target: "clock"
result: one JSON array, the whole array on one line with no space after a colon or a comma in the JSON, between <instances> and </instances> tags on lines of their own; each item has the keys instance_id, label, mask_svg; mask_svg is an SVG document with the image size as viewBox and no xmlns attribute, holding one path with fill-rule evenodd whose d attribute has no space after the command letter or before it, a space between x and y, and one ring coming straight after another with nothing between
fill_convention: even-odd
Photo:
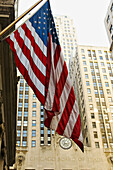
<instances>
[{"instance_id":1,"label":"clock","mask_svg":"<svg viewBox=\"0 0 113 170\"><path fill-rule=\"evenodd\" d=\"M64 149L68 149L71 148L72 144L72 141L68 138L65 137L61 138L59 142L60 146Z\"/></svg>"}]
</instances>

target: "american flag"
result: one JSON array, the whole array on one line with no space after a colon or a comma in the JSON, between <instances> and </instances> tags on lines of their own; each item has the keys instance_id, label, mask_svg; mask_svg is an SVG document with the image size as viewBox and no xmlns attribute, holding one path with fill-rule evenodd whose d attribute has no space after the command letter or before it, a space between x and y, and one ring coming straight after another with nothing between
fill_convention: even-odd
<instances>
[{"instance_id":1,"label":"american flag","mask_svg":"<svg viewBox=\"0 0 113 170\"><path fill-rule=\"evenodd\" d=\"M45 118L44 125L56 131L60 135L70 138L83 150L83 141L80 116L74 92L69 76L65 61L64 60L61 49L60 44L58 39L52 14L50 7L49 1L47 1L34 15L10 35L6 40L9 44L14 54L15 58L16 65L28 84L33 90L40 102L44 105L45 111Z\"/></svg>"}]
</instances>

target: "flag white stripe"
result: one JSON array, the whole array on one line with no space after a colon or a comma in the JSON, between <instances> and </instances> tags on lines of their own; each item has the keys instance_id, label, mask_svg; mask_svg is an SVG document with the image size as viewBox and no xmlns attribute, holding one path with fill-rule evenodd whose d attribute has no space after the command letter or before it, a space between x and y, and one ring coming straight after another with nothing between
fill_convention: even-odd
<instances>
[{"instance_id":1,"label":"flag white stripe","mask_svg":"<svg viewBox=\"0 0 113 170\"><path fill-rule=\"evenodd\" d=\"M32 35L35 39L36 44L37 44L45 56L47 57L47 48L44 44L40 37L39 36L35 31L34 27L32 27L32 25L30 21L29 20L25 22L25 23L31 32Z\"/></svg>"},{"instance_id":2,"label":"flag white stripe","mask_svg":"<svg viewBox=\"0 0 113 170\"><path fill-rule=\"evenodd\" d=\"M66 137L71 137L73 130L74 127L76 123L78 116L77 112L76 114L75 111L75 110L77 106L76 103L77 105L76 100L73 106L73 110L72 108L71 114L69 118L68 122L64 131L64 134L62 134L68 136Z\"/></svg>"},{"instance_id":3,"label":"flag white stripe","mask_svg":"<svg viewBox=\"0 0 113 170\"><path fill-rule=\"evenodd\" d=\"M42 73L45 77L46 75L46 68L38 57L35 53L33 48L31 44L31 42L25 34L25 32L20 26L18 30L18 31L20 35L20 36L24 41L24 43L28 48L30 50L31 56L34 62L37 67Z\"/></svg>"},{"instance_id":4,"label":"flag white stripe","mask_svg":"<svg viewBox=\"0 0 113 170\"><path fill-rule=\"evenodd\" d=\"M66 82L61 95L60 100L60 114L56 116L53 117L51 123L50 127L54 129L55 130L56 130L61 118L61 117L66 105L66 103L68 99L71 88L70 86L70 89L67 90L67 87L66 87L69 82L68 78L69 80L69 74L66 80ZM69 84L68 87L69 89Z\"/></svg>"},{"instance_id":5,"label":"flag white stripe","mask_svg":"<svg viewBox=\"0 0 113 170\"><path fill-rule=\"evenodd\" d=\"M60 56L58 61L56 69L57 77L57 81L58 83L62 72L62 71L64 63L63 57L61 56ZM62 55L62 53L59 54Z\"/></svg>"},{"instance_id":6,"label":"flag white stripe","mask_svg":"<svg viewBox=\"0 0 113 170\"><path fill-rule=\"evenodd\" d=\"M10 38L14 43L14 47L16 51L18 57L20 61L28 71L29 76L33 83L43 96L45 96L45 87L39 80L34 73L30 65L29 61L23 53L20 47L19 46L19 45L14 36L14 33L12 33L10 37Z\"/></svg>"}]
</instances>

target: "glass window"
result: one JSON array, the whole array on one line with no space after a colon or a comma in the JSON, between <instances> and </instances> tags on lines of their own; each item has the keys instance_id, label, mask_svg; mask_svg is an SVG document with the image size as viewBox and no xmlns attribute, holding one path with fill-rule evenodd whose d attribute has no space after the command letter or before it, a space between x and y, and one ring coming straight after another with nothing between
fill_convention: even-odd
<instances>
[{"instance_id":1,"label":"glass window","mask_svg":"<svg viewBox=\"0 0 113 170\"><path fill-rule=\"evenodd\" d=\"M18 111L18 116L22 117L20 116L22 116L22 111Z\"/></svg>"},{"instance_id":2,"label":"glass window","mask_svg":"<svg viewBox=\"0 0 113 170\"><path fill-rule=\"evenodd\" d=\"M105 82L105 86L108 87L109 87L109 83L107 82Z\"/></svg>"},{"instance_id":3,"label":"glass window","mask_svg":"<svg viewBox=\"0 0 113 170\"><path fill-rule=\"evenodd\" d=\"M101 56L99 56L100 60L103 60L103 57Z\"/></svg>"},{"instance_id":4,"label":"glass window","mask_svg":"<svg viewBox=\"0 0 113 170\"><path fill-rule=\"evenodd\" d=\"M104 143L104 148L108 148L108 147L107 143Z\"/></svg>"},{"instance_id":5,"label":"glass window","mask_svg":"<svg viewBox=\"0 0 113 170\"><path fill-rule=\"evenodd\" d=\"M84 72L87 72L87 67L84 67Z\"/></svg>"},{"instance_id":6,"label":"glass window","mask_svg":"<svg viewBox=\"0 0 113 170\"><path fill-rule=\"evenodd\" d=\"M32 120L32 126L36 126L36 120Z\"/></svg>"},{"instance_id":7,"label":"glass window","mask_svg":"<svg viewBox=\"0 0 113 170\"><path fill-rule=\"evenodd\" d=\"M88 94L92 93L91 92L90 88L88 88L87 91Z\"/></svg>"},{"instance_id":8,"label":"glass window","mask_svg":"<svg viewBox=\"0 0 113 170\"><path fill-rule=\"evenodd\" d=\"M27 108L28 108L28 103L24 103L24 107Z\"/></svg>"},{"instance_id":9,"label":"glass window","mask_svg":"<svg viewBox=\"0 0 113 170\"><path fill-rule=\"evenodd\" d=\"M102 84L100 83L98 83L99 87L102 87Z\"/></svg>"},{"instance_id":10,"label":"glass window","mask_svg":"<svg viewBox=\"0 0 113 170\"><path fill-rule=\"evenodd\" d=\"M92 97L90 96L88 96L88 101L91 102L92 102Z\"/></svg>"},{"instance_id":11,"label":"glass window","mask_svg":"<svg viewBox=\"0 0 113 170\"><path fill-rule=\"evenodd\" d=\"M95 128L96 128L96 122L92 122L92 127Z\"/></svg>"},{"instance_id":12,"label":"glass window","mask_svg":"<svg viewBox=\"0 0 113 170\"><path fill-rule=\"evenodd\" d=\"M94 134L94 138L98 138L97 131L94 131L93 134Z\"/></svg>"},{"instance_id":13,"label":"glass window","mask_svg":"<svg viewBox=\"0 0 113 170\"><path fill-rule=\"evenodd\" d=\"M82 55L82 59L85 59L85 55Z\"/></svg>"},{"instance_id":14,"label":"glass window","mask_svg":"<svg viewBox=\"0 0 113 170\"><path fill-rule=\"evenodd\" d=\"M95 117L94 113L91 113L91 118L94 119L95 119Z\"/></svg>"},{"instance_id":15,"label":"glass window","mask_svg":"<svg viewBox=\"0 0 113 170\"><path fill-rule=\"evenodd\" d=\"M90 85L88 80L87 82L86 80L86 86L89 86Z\"/></svg>"},{"instance_id":16,"label":"glass window","mask_svg":"<svg viewBox=\"0 0 113 170\"><path fill-rule=\"evenodd\" d=\"M104 79L107 79L107 75L104 75Z\"/></svg>"},{"instance_id":17,"label":"glass window","mask_svg":"<svg viewBox=\"0 0 113 170\"><path fill-rule=\"evenodd\" d=\"M21 135L21 130L17 130L17 136L20 137Z\"/></svg>"},{"instance_id":18,"label":"glass window","mask_svg":"<svg viewBox=\"0 0 113 170\"><path fill-rule=\"evenodd\" d=\"M19 107L22 107L22 103L19 103Z\"/></svg>"},{"instance_id":19,"label":"glass window","mask_svg":"<svg viewBox=\"0 0 113 170\"><path fill-rule=\"evenodd\" d=\"M89 78L87 73L86 75L85 73L85 78L88 79Z\"/></svg>"},{"instance_id":20,"label":"glass window","mask_svg":"<svg viewBox=\"0 0 113 170\"><path fill-rule=\"evenodd\" d=\"M97 85L96 81L95 83L94 81L93 86L96 87Z\"/></svg>"},{"instance_id":21,"label":"glass window","mask_svg":"<svg viewBox=\"0 0 113 170\"><path fill-rule=\"evenodd\" d=\"M19 119L17 122L17 126L21 126L21 121Z\"/></svg>"},{"instance_id":22,"label":"glass window","mask_svg":"<svg viewBox=\"0 0 113 170\"><path fill-rule=\"evenodd\" d=\"M81 49L81 52L84 53L84 49Z\"/></svg>"},{"instance_id":23,"label":"glass window","mask_svg":"<svg viewBox=\"0 0 113 170\"><path fill-rule=\"evenodd\" d=\"M27 94L25 94L25 99L28 99L29 95Z\"/></svg>"},{"instance_id":24,"label":"glass window","mask_svg":"<svg viewBox=\"0 0 113 170\"><path fill-rule=\"evenodd\" d=\"M19 99L23 99L23 94L19 94Z\"/></svg>"},{"instance_id":25,"label":"glass window","mask_svg":"<svg viewBox=\"0 0 113 170\"><path fill-rule=\"evenodd\" d=\"M27 123L29 122L25 121L23 122L23 126L27 126Z\"/></svg>"},{"instance_id":26,"label":"glass window","mask_svg":"<svg viewBox=\"0 0 113 170\"><path fill-rule=\"evenodd\" d=\"M104 66L104 62L101 62L101 66Z\"/></svg>"},{"instance_id":27,"label":"glass window","mask_svg":"<svg viewBox=\"0 0 113 170\"><path fill-rule=\"evenodd\" d=\"M105 73L106 73L106 72L105 68L102 68L102 72Z\"/></svg>"},{"instance_id":28,"label":"glass window","mask_svg":"<svg viewBox=\"0 0 113 170\"><path fill-rule=\"evenodd\" d=\"M36 135L36 130L32 130L32 137L35 137Z\"/></svg>"},{"instance_id":29,"label":"glass window","mask_svg":"<svg viewBox=\"0 0 113 170\"><path fill-rule=\"evenodd\" d=\"M27 137L27 131L25 130L23 130L23 137Z\"/></svg>"},{"instance_id":30,"label":"glass window","mask_svg":"<svg viewBox=\"0 0 113 170\"><path fill-rule=\"evenodd\" d=\"M34 93L33 95L33 99L36 99L36 95Z\"/></svg>"},{"instance_id":31,"label":"glass window","mask_svg":"<svg viewBox=\"0 0 113 170\"><path fill-rule=\"evenodd\" d=\"M86 65L86 61L83 61L83 65Z\"/></svg>"},{"instance_id":32,"label":"glass window","mask_svg":"<svg viewBox=\"0 0 113 170\"><path fill-rule=\"evenodd\" d=\"M98 95L98 90L94 90L96 95L97 93Z\"/></svg>"},{"instance_id":33,"label":"glass window","mask_svg":"<svg viewBox=\"0 0 113 170\"><path fill-rule=\"evenodd\" d=\"M36 111L32 111L32 116L35 117L36 117Z\"/></svg>"},{"instance_id":34,"label":"glass window","mask_svg":"<svg viewBox=\"0 0 113 170\"><path fill-rule=\"evenodd\" d=\"M100 94L103 94L103 90L100 90Z\"/></svg>"},{"instance_id":35,"label":"glass window","mask_svg":"<svg viewBox=\"0 0 113 170\"><path fill-rule=\"evenodd\" d=\"M24 117L28 117L28 112L26 111L24 111Z\"/></svg>"},{"instance_id":36,"label":"glass window","mask_svg":"<svg viewBox=\"0 0 113 170\"><path fill-rule=\"evenodd\" d=\"M36 102L33 102L33 108L36 108Z\"/></svg>"},{"instance_id":37,"label":"glass window","mask_svg":"<svg viewBox=\"0 0 113 170\"><path fill-rule=\"evenodd\" d=\"M34 140L32 140L32 147L36 147L36 141Z\"/></svg>"},{"instance_id":38,"label":"glass window","mask_svg":"<svg viewBox=\"0 0 113 170\"><path fill-rule=\"evenodd\" d=\"M20 146L20 141L17 141L17 146Z\"/></svg>"},{"instance_id":39,"label":"glass window","mask_svg":"<svg viewBox=\"0 0 113 170\"><path fill-rule=\"evenodd\" d=\"M23 141L22 144L22 146L26 147L27 145L27 141Z\"/></svg>"},{"instance_id":40,"label":"glass window","mask_svg":"<svg viewBox=\"0 0 113 170\"><path fill-rule=\"evenodd\" d=\"M110 89L105 90L107 91L107 94L111 94Z\"/></svg>"},{"instance_id":41,"label":"glass window","mask_svg":"<svg viewBox=\"0 0 113 170\"><path fill-rule=\"evenodd\" d=\"M98 148L99 148L99 142L95 142L95 147Z\"/></svg>"},{"instance_id":42,"label":"glass window","mask_svg":"<svg viewBox=\"0 0 113 170\"><path fill-rule=\"evenodd\" d=\"M93 105L91 104L89 106L91 110L93 107Z\"/></svg>"}]
</instances>

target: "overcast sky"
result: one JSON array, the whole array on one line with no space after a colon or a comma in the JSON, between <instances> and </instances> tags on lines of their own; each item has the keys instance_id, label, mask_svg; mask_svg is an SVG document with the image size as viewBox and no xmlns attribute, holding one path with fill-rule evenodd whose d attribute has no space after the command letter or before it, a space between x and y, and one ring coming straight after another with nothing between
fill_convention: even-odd
<instances>
[{"instance_id":1,"label":"overcast sky","mask_svg":"<svg viewBox=\"0 0 113 170\"><path fill-rule=\"evenodd\" d=\"M74 21L74 25L76 29L77 33L78 43L82 45L87 45L102 46L109 47L109 43L106 30L105 29L104 23L104 19L106 15L108 6L109 5L111 0L50 0L51 6L52 11L54 16L57 15L66 15L73 19ZM20 0L19 5L19 14L23 13L25 11L31 7L31 6L37 2L37 0Z\"/></svg>"}]
</instances>

